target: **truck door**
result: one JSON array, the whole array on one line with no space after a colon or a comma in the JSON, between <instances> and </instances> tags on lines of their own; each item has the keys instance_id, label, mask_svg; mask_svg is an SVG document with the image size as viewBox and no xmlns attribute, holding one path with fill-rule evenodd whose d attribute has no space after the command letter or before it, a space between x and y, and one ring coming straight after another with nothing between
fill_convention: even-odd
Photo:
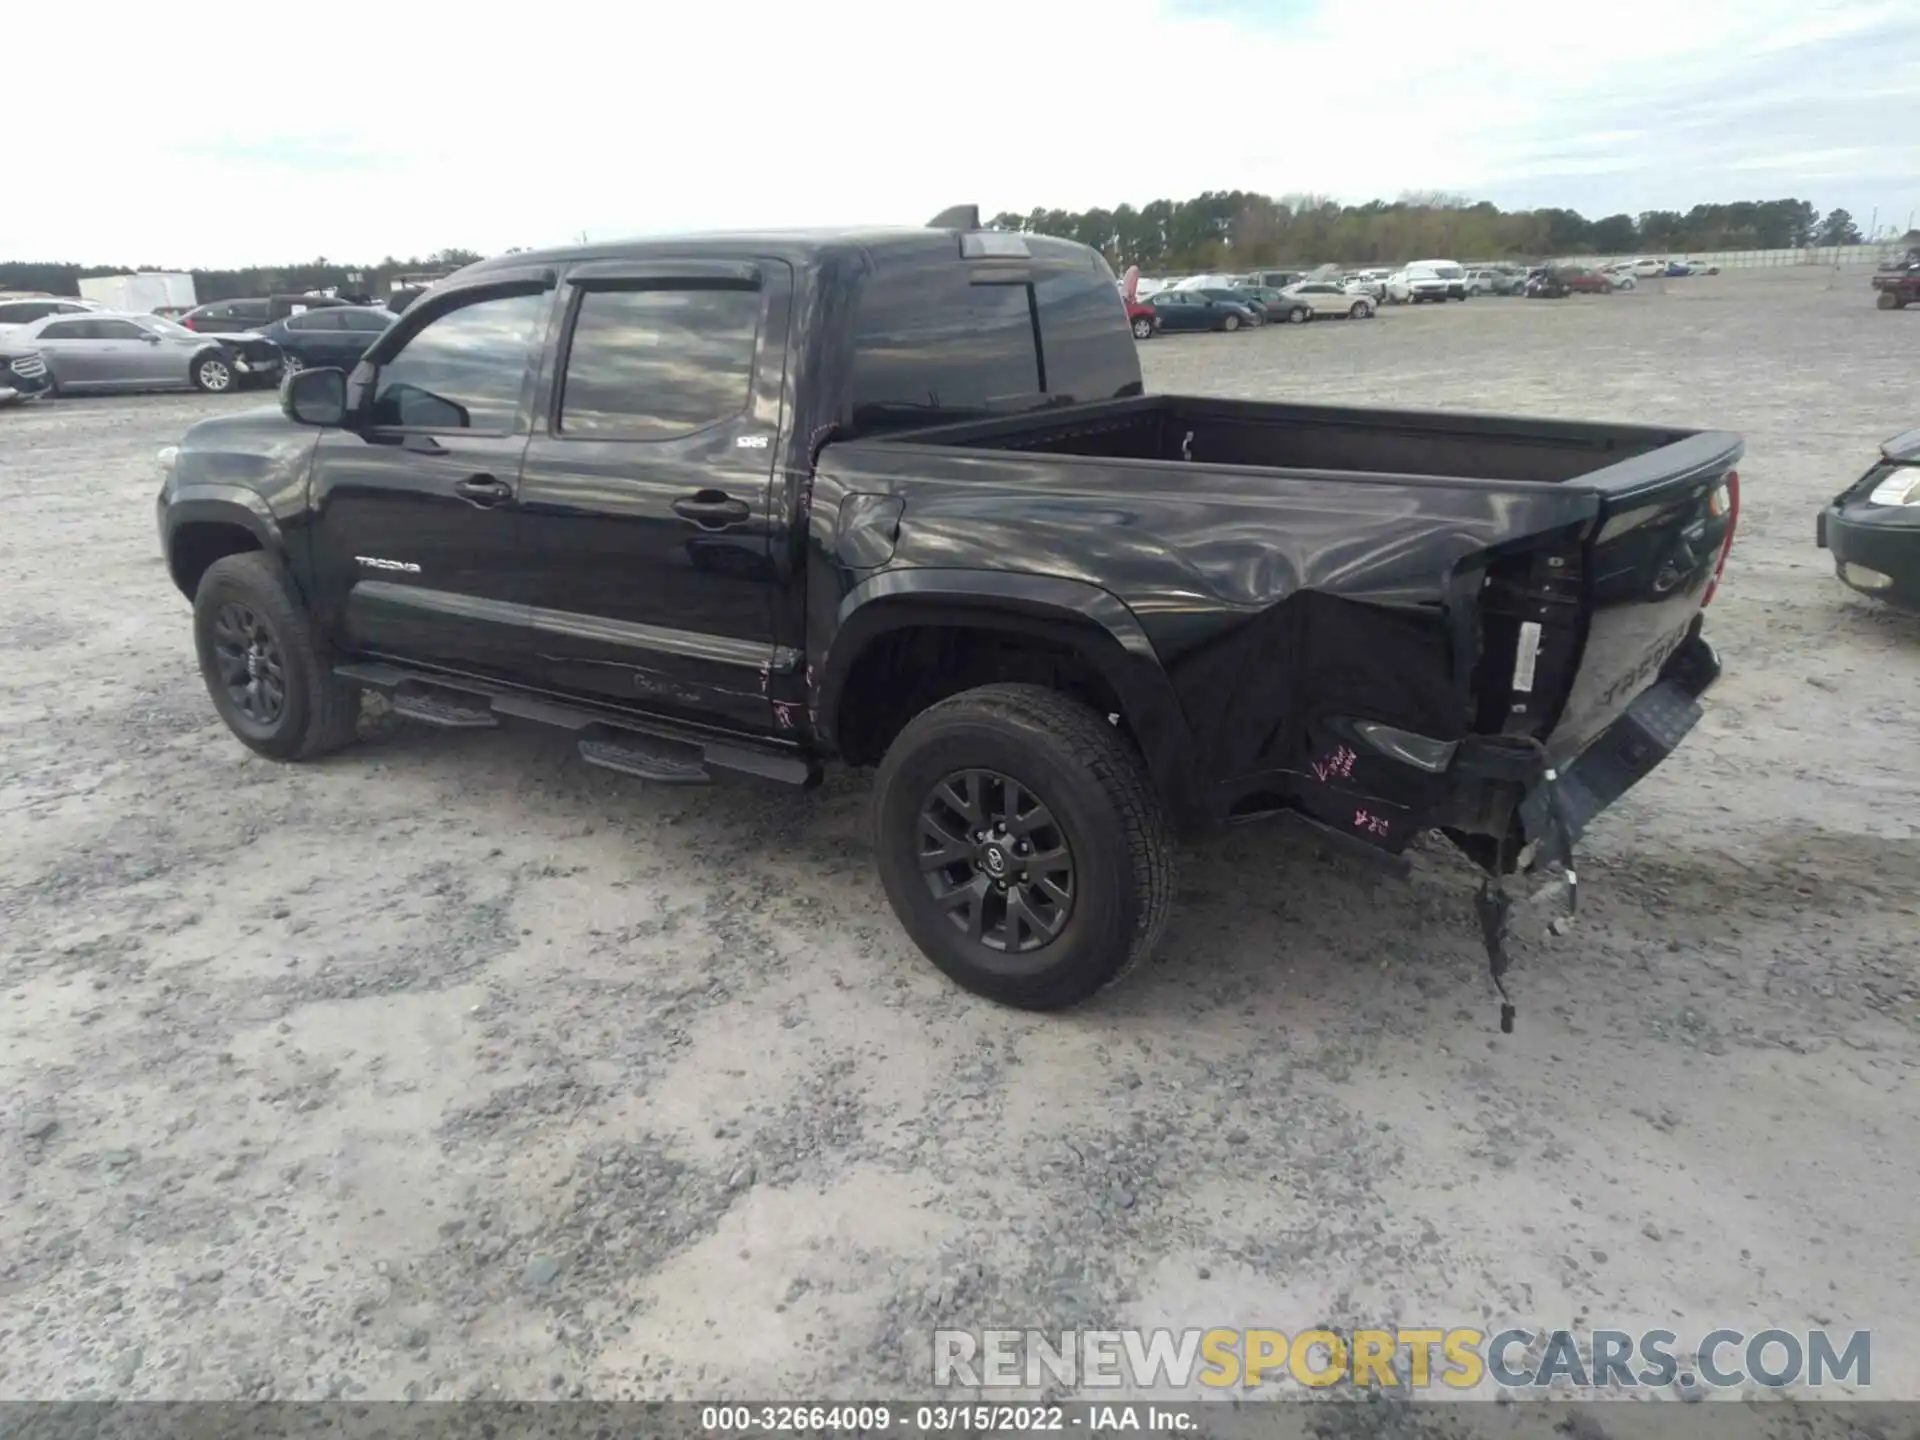
<instances>
[{"instance_id":1,"label":"truck door","mask_svg":"<svg viewBox=\"0 0 1920 1440\"><path fill-rule=\"evenodd\" d=\"M546 685L558 690L755 731L776 732L783 724L768 696L769 667L775 666L773 534L786 518L774 512L773 464L779 448L793 272L780 261L600 261L574 266L562 285L555 369L542 387L520 481L526 566L539 583L529 596L534 643Z\"/></svg>"},{"instance_id":2,"label":"truck door","mask_svg":"<svg viewBox=\"0 0 1920 1440\"><path fill-rule=\"evenodd\" d=\"M407 315L355 371L349 395L350 427L321 431L310 473L311 561L318 610L348 649L517 680L528 679L527 607L519 597L525 565L518 486L528 435L535 356L547 329L553 271L502 272L480 278Z\"/></svg>"}]
</instances>

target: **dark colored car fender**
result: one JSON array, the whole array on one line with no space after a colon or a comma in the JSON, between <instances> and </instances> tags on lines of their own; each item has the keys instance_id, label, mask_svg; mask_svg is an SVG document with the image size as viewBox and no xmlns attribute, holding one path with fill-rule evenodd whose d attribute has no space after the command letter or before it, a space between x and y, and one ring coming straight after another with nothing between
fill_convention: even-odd
<instances>
[{"instance_id":1,"label":"dark colored car fender","mask_svg":"<svg viewBox=\"0 0 1920 1440\"><path fill-rule=\"evenodd\" d=\"M160 497L159 518L161 547L176 587L191 601L194 588L187 584L181 569L182 556L178 540L181 531L194 526L211 526L245 531L263 551L287 565L289 556L285 537L269 506L259 494L239 485L202 482L175 486Z\"/></svg>"},{"instance_id":2,"label":"dark colored car fender","mask_svg":"<svg viewBox=\"0 0 1920 1440\"><path fill-rule=\"evenodd\" d=\"M1064 645L1087 661L1111 687L1163 796L1178 797L1196 793L1191 773L1192 737L1170 680L1139 621L1116 596L1089 583L1065 578L963 569L914 568L881 572L859 582L841 598L835 632L825 659L812 678L810 702L817 736L830 747L846 683L862 653L885 633L915 626L940 625L1002 630Z\"/></svg>"}]
</instances>

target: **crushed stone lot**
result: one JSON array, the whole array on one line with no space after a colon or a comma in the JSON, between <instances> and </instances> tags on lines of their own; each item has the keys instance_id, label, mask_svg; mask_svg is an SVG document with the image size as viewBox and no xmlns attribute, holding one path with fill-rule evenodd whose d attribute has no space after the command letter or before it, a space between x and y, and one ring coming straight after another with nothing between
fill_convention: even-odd
<instances>
[{"instance_id":1,"label":"crushed stone lot","mask_svg":"<svg viewBox=\"0 0 1920 1440\"><path fill-rule=\"evenodd\" d=\"M1862 275L1807 269L1660 282L1614 297L1491 299L1235 335L1159 337L1141 347L1150 390L1703 425L1746 434L1741 533L1707 628L1727 667L1688 743L1589 832L1578 925L1561 939L1527 922L1516 946L1517 1033L1500 1036L1464 859L1428 844L1405 883L1328 854L1286 827L1241 829L1185 852L1176 913L1157 961L1081 1010L1043 1017L996 1008L954 989L905 940L869 861L866 776L837 774L817 793L656 789L581 765L563 740L525 731L437 734L368 709L360 746L302 768L257 759L221 727L195 668L187 610L156 551L153 452L197 418L273 402L262 395L64 399L0 412L0 1397L924 1397L934 1327L1662 1326L1696 1341L1713 1327L1873 1329L1872 1396L1920 1400L1920 1146L1914 1145L1920 936L1920 624L1842 588L1813 542L1814 512L1920 413L1920 313L1876 312Z\"/></svg>"}]
</instances>

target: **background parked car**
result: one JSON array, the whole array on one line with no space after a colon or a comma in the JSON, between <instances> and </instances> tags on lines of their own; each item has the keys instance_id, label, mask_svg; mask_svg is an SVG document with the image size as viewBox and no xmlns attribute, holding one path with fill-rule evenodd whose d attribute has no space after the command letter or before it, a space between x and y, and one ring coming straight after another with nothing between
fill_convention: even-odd
<instances>
[{"instance_id":1,"label":"background parked car","mask_svg":"<svg viewBox=\"0 0 1920 1440\"><path fill-rule=\"evenodd\" d=\"M1607 276L1616 290L1630 291L1637 288L1637 282L1633 272L1632 262L1617 262L1602 268L1602 272Z\"/></svg>"},{"instance_id":2,"label":"background parked car","mask_svg":"<svg viewBox=\"0 0 1920 1440\"><path fill-rule=\"evenodd\" d=\"M1882 445L1880 460L1817 515L1815 543L1832 554L1839 579L1862 594L1920 614L1920 428L1897 436Z\"/></svg>"},{"instance_id":3,"label":"background parked car","mask_svg":"<svg viewBox=\"0 0 1920 1440\"><path fill-rule=\"evenodd\" d=\"M341 306L308 310L274 322L262 331L260 336L280 349L286 374L313 367L352 368L369 345L398 317L384 307L359 307ZM1135 330L1137 338L1148 338L1152 332L1150 307L1145 307L1148 319L1147 336ZM1139 307L1129 306L1129 316Z\"/></svg>"},{"instance_id":4,"label":"background parked car","mask_svg":"<svg viewBox=\"0 0 1920 1440\"><path fill-rule=\"evenodd\" d=\"M1610 294L1615 287L1613 281L1603 272L1583 266L1561 266L1553 267L1568 291L1572 293L1599 294Z\"/></svg>"},{"instance_id":5,"label":"background parked car","mask_svg":"<svg viewBox=\"0 0 1920 1440\"><path fill-rule=\"evenodd\" d=\"M1261 306L1270 322L1303 322L1311 318L1311 309L1305 302L1292 299L1281 288L1253 285L1240 287L1236 293Z\"/></svg>"},{"instance_id":6,"label":"background parked car","mask_svg":"<svg viewBox=\"0 0 1920 1440\"><path fill-rule=\"evenodd\" d=\"M1264 303L1240 287L1207 287L1196 292L1217 300L1243 306L1249 313L1251 324L1257 326L1267 324L1269 313Z\"/></svg>"},{"instance_id":7,"label":"background parked car","mask_svg":"<svg viewBox=\"0 0 1920 1440\"><path fill-rule=\"evenodd\" d=\"M38 349L49 372L53 392L116 391L194 388L217 393L232 390L244 374L267 372L264 363L241 359L223 340L198 334L155 316L99 312L83 314L55 314L8 332L8 342ZM279 366L276 358L270 371L277 376Z\"/></svg>"},{"instance_id":8,"label":"background parked car","mask_svg":"<svg viewBox=\"0 0 1920 1440\"><path fill-rule=\"evenodd\" d=\"M1525 298L1565 299L1571 292L1562 275L1554 267L1536 267L1528 272L1523 293Z\"/></svg>"},{"instance_id":9,"label":"background parked car","mask_svg":"<svg viewBox=\"0 0 1920 1440\"><path fill-rule=\"evenodd\" d=\"M1238 301L1218 299L1198 291L1175 288L1156 292L1152 300L1161 331L1232 331L1251 327L1256 323L1253 310L1246 304Z\"/></svg>"},{"instance_id":10,"label":"background parked car","mask_svg":"<svg viewBox=\"0 0 1920 1440\"><path fill-rule=\"evenodd\" d=\"M1412 264L1394 273L1387 281L1389 299L1394 303L1418 303L1429 301L1444 303L1449 293L1449 280L1425 264Z\"/></svg>"},{"instance_id":11,"label":"background parked car","mask_svg":"<svg viewBox=\"0 0 1920 1440\"><path fill-rule=\"evenodd\" d=\"M1152 304L1130 297L1123 297L1131 329L1137 341L1151 339L1159 331L1157 313Z\"/></svg>"},{"instance_id":12,"label":"background parked car","mask_svg":"<svg viewBox=\"0 0 1920 1440\"><path fill-rule=\"evenodd\" d=\"M1519 272L1505 267L1481 267L1466 271L1466 290L1468 295L1509 295L1518 293L1524 283L1524 276Z\"/></svg>"},{"instance_id":13,"label":"background parked car","mask_svg":"<svg viewBox=\"0 0 1920 1440\"><path fill-rule=\"evenodd\" d=\"M1631 273L1637 278L1655 278L1670 273L1669 262L1663 259L1642 258L1631 263Z\"/></svg>"},{"instance_id":14,"label":"background parked car","mask_svg":"<svg viewBox=\"0 0 1920 1440\"><path fill-rule=\"evenodd\" d=\"M43 358L35 348L0 337L0 405L36 399L50 387L50 377Z\"/></svg>"},{"instance_id":15,"label":"background parked car","mask_svg":"<svg viewBox=\"0 0 1920 1440\"><path fill-rule=\"evenodd\" d=\"M212 302L196 307L180 317L179 323L188 329L205 334L232 334L257 332L280 319L312 309L346 305L346 301L334 297L314 295L280 295L263 298L241 298Z\"/></svg>"},{"instance_id":16,"label":"background parked car","mask_svg":"<svg viewBox=\"0 0 1920 1440\"><path fill-rule=\"evenodd\" d=\"M1442 258L1434 258L1410 263L1406 269L1411 273L1427 274L1439 278L1445 285L1444 298L1464 301L1467 297L1466 274L1464 267L1454 261Z\"/></svg>"},{"instance_id":17,"label":"background parked car","mask_svg":"<svg viewBox=\"0 0 1920 1440\"><path fill-rule=\"evenodd\" d=\"M57 314L94 312L102 308L95 303L75 298L51 296L14 296L0 298L0 331Z\"/></svg>"},{"instance_id":18,"label":"background parked car","mask_svg":"<svg viewBox=\"0 0 1920 1440\"><path fill-rule=\"evenodd\" d=\"M1373 317L1375 306L1372 298L1363 292L1351 290L1340 284L1326 281L1308 281L1290 287L1284 292L1289 299L1307 304L1316 318L1322 317L1363 319Z\"/></svg>"}]
</instances>

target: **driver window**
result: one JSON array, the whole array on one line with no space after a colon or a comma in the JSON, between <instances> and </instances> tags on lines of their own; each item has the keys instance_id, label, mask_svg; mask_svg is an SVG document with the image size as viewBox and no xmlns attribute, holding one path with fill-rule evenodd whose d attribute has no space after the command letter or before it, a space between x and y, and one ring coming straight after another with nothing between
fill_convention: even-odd
<instances>
[{"instance_id":1,"label":"driver window","mask_svg":"<svg viewBox=\"0 0 1920 1440\"><path fill-rule=\"evenodd\" d=\"M371 420L375 427L424 430L466 429L503 435L514 430L536 330L551 298L547 291L483 298L435 317L379 369Z\"/></svg>"}]
</instances>

